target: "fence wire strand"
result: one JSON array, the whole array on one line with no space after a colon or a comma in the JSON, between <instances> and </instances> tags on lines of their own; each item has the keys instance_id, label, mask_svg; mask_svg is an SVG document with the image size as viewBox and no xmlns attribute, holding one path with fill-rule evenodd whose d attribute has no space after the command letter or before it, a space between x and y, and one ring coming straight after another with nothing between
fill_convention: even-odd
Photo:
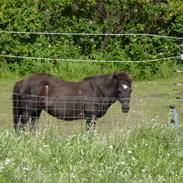
<instances>
[{"instance_id":1,"label":"fence wire strand","mask_svg":"<svg viewBox=\"0 0 183 183\"><path fill-rule=\"evenodd\" d=\"M53 58L37 57L20 56L12 55L0 55L0 57L9 58L25 59L34 60L39 60L52 61L56 61L71 62L75 62L92 63L148 63L152 62L167 61L174 61L174 59L178 59L181 57L179 56L174 56L165 58L161 58L149 60L148 59L146 60L100 60L84 59L74 59L72 58L68 59L70 58L65 59L61 58Z\"/></svg>"},{"instance_id":2,"label":"fence wire strand","mask_svg":"<svg viewBox=\"0 0 183 183\"><path fill-rule=\"evenodd\" d=\"M0 34L28 34L32 35L30 34L37 35L54 35L71 36L142 36L155 37L159 38L172 39L183 40L183 37L169 36L163 35L151 34L135 33L90 33L82 32L84 33L70 32L33 32L17 31L0 31Z\"/></svg>"}]
</instances>

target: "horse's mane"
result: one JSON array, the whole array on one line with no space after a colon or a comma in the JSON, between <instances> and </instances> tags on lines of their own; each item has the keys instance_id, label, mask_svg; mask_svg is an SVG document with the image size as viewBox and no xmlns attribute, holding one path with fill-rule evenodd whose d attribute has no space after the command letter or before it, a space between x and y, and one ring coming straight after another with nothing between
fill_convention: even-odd
<instances>
[{"instance_id":1,"label":"horse's mane","mask_svg":"<svg viewBox=\"0 0 183 183\"><path fill-rule=\"evenodd\" d=\"M117 74L119 78L123 79L129 82L130 84L133 80L132 76L129 75L128 72L122 72Z\"/></svg>"}]
</instances>

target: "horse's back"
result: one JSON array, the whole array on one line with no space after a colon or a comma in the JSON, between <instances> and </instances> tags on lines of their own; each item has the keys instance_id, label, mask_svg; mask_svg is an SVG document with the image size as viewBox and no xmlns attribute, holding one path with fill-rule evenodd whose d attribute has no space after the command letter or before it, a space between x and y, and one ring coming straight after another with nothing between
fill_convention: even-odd
<instances>
[{"instance_id":1,"label":"horse's back","mask_svg":"<svg viewBox=\"0 0 183 183\"><path fill-rule=\"evenodd\" d=\"M52 85L60 81L61 79L55 76L45 73L36 73L31 75L25 79L24 78L24 82L30 85L32 82L35 86L36 83L40 83L41 85L41 83L45 85Z\"/></svg>"},{"instance_id":2,"label":"horse's back","mask_svg":"<svg viewBox=\"0 0 183 183\"><path fill-rule=\"evenodd\" d=\"M19 90L19 93L22 94L32 95L36 95L41 96L39 95L44 95L45 86L48 85L50 89L51 88L52 88L57 85L57 84L61 79L55 76L49 75L51 74L41 73L35 73L24 79L17 82L14 87L14 92L16 87L16 91L18 87Z\"/></svg>"}]
</instances>

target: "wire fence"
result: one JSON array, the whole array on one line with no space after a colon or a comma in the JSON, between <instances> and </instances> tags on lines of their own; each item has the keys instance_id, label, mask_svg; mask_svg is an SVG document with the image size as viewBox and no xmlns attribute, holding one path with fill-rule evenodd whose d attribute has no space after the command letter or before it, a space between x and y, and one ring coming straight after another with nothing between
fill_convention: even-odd
<instances>
[{"instance_id":1,"label":"wire fence","mask_svg":"<svg viewBox=\"0 0 183 183\"><path fill-rule=\"evenodd\" d=\"M28 34L32 35L30 34L37 35L54 35L71 36L144 36L153 37L169 39L183 40L183 37L170 36L162 35L152 34L136 33L90 33L82 32L84 33L70 32L33 32L17 31L0 31L0 34Z\"/></svg>"},{"instance_id":2,"label":"wire fence","mask_svg":"<svg viewBox=\"0 0 183 183\"><path fill-rule=\"evenodd\" d=\"M143 63L158 62L165 61L163 62L171 61L175 61L175 59L179 59L181 58L180 56L176 56L164 58L161 58L149 60L148 59L146 60L100 60L84 59L74 59L70 58L66 59L58 58L52 58L36 57L21 56L11 55L0 55L0 57L9 58L23 59L36 60L54 61L59 61L70 62L74 62L91 63Z\"/></svg>"},{"instance_id":3,"label":"wire fence","mask_svg":"<svg viewBox=\"0 0 183 183\"><path fill-rule=\"evenodd\" d=\"M1 54L0 57L7 58L25 59L34 60L56 61L69 62L73 62L92 63L136 63L141 63L158 62L173 61L177 59L181 59L181 55L179 56L175 56L159 58L154 59L136 60L103 60L87 59L83 59L63 58L48 58L33 56L15 55L11 55ZM82 32L84 33L68 32L35 32L7 31L0 31L0 34L20 34L39 35L51 35L70 36L118 36L116 37L125 36L138 36L155 37L157 38L168 39L183 40L183 38L181 37L170 36L153 34L132 33L88 33Z\"/></svg>"},{"instance_id":4,"label":"wire fence","mask_svg":"<svg viewBox=\"0 0 183 183\"><path fill-rule=\"evenodd\" d=\"M182 102L183 101L177 100L170 96L169 98L159 97L131 97L130 102L130 109L128 113L123 113L121 106L121 104L117 101L113 103L113 98L91 97L88 98L79 96L65 96L57 98L52 98L48 99L48 105L47 109L43 110L40 116L39 122L36 126L40 129L46 129L50 128L61 133L66 135L75 132L80 132L86 130L86 116L82 113L86 112L97 113L103 114L96 120L96 127L97 131L102 132L109 132L114 129L131 129L135 128L139 125L158 122L165 125L170 117L169 110L169 106L171 105L175 106L179 114L180 126L182 123L182 111L183 107ZM12 99L5 98L1 103L0 112L0 124L8 126L12 128L13 126ZM24 110L26 112L35 111L35 109L40 109L44 106L45 108L45 102L46 98L37 96L25 96L30 99L25 98L20 101L23 106L17 106L20 110ZM104 110L104 106L109 105L111 106L106 110ZM29 126L31 122L31 117L27 125ZM28 102L31 105L23 105ZM46 112L48 110L50 114Z\"/></svg>"}]
</instances>

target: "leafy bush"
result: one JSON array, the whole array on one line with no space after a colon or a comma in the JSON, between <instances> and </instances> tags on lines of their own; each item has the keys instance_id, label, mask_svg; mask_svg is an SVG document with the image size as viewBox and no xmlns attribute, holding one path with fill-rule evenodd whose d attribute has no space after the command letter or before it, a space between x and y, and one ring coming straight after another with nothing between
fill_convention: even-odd
<instances>
[{"instance_id":1,"label":"leafy bush","mask_svg":"<svg viewBox=\"0 0 183 183\"><path fill-rule=\"evenodd\" d=\"M0 31L45 32L76 32L99 33L139 33L164 35L181 37L183 30L182 21L183 17L182 13L183 5L181 0L157 1L144 0L140 1L132 0L128 1L120 0L103 1L95 0L84 1L64 0L33 1L13 0L2 0L0 3ZM54 35L15 34L6 34L0 33L0 54L9 55L56 58L79 59L116 60L148 60L166 57L176 56L179 51L179 40L173 39L158 38L135 36L124 36L120 37L112 36L76 36L66 35L62 36ZM156 62L149 64L136 64L110 63L106 64L100 63L93 67L93 74L98 73L99 66L106 72L121 70L131 71L133 75L139 79L159 77L165 77L169 76L171 70L177 60L173 60L166 63ZM48 67L44 64L37 68L38 61L32 61L32 64L24 59L6 58L0 57L0 64L11 72L15 72L15 68L12 67L12 64L19 64L19 70L16 72L22 75L32 72L43 72L41 71L52 72L54 69L49 65L55 66L52 62L48 61ZM78 68L76 64L68 64L71 68L66 69L70 71ZM89 73L85 68L83 72L85 76ZM67 76L71 74L71 78L73 77L72 73L67 72ZM161 74L163 67L167 68ZM76 79L81 78L75 74ZM81 70L75 70L76 74ZM4 69L0 68L1 72ZM39 62L39 65L43 62Z\"/></svg>"}]
</instances>

